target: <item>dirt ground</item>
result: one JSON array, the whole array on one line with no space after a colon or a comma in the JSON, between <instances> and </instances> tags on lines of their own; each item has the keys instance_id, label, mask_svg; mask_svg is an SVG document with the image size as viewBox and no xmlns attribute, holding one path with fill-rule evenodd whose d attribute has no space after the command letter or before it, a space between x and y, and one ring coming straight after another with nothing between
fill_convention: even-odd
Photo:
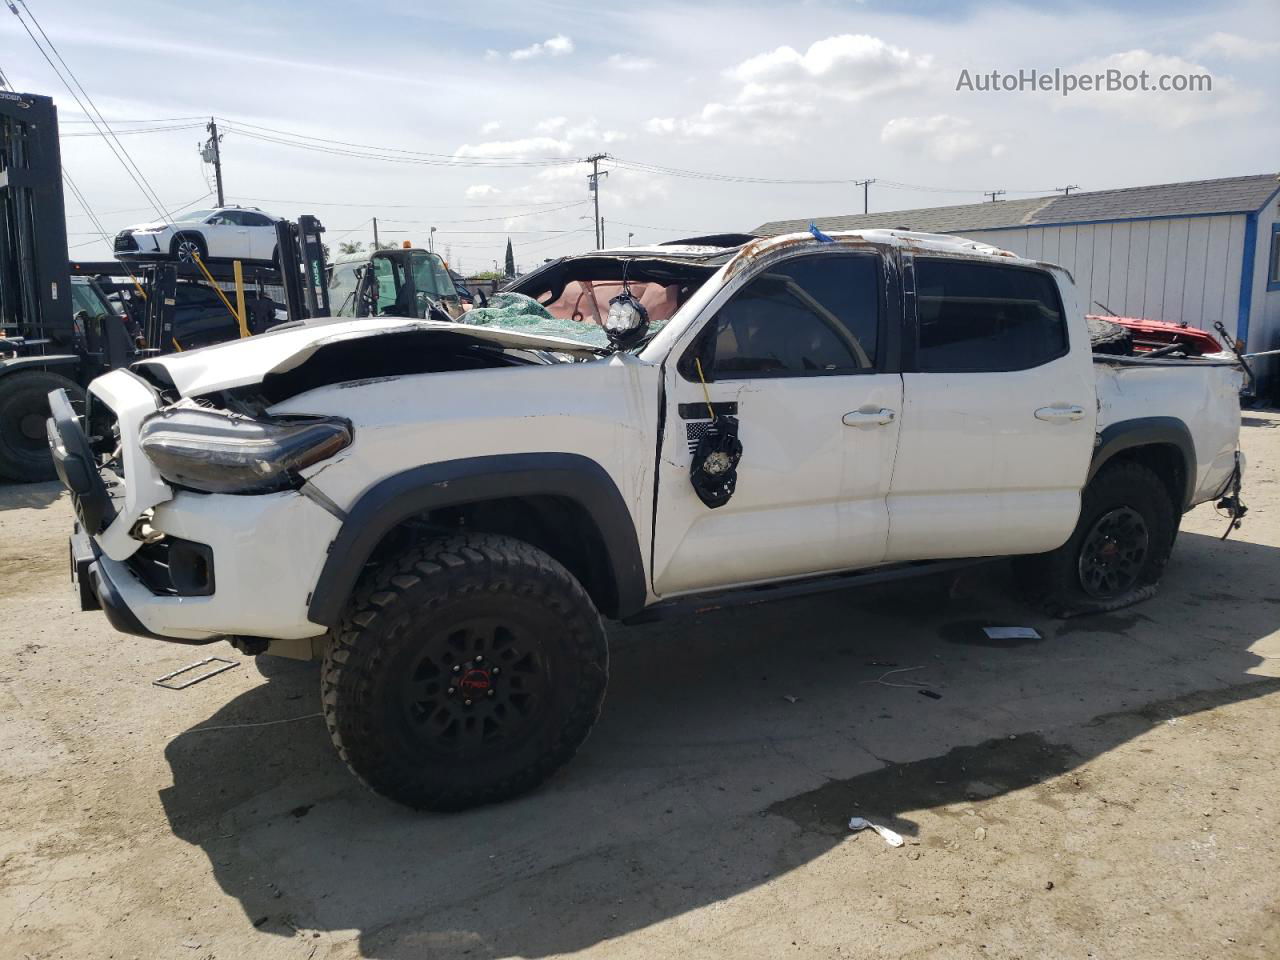
<instances>
[{"instance_id":1,"label":"dirt ground","mask_svg":"<svg viewBox=\"0 0 1280 960\"><path fill-rule=\"evenodd\" d=\"M1250 459L1245 528L1221 543L1224 522L1206 505L1187 516L1171 568L1156 599L1116 614L1060 623L1014 600L1005 570L970 577L950 606L931 612L893 595L834 594L613 631L613 681L601 723L576 760L535 795L452 817L411 814L365 792L340 765L318 717L318 669L312 664L242 657L227 646L183 647L113 633L100 614L79 614L67 580L68 503L53 485L0 488L0 950L3 958L405 958L587 955L605 957L1269 958L1280 955L1280 414L1248 412L1242 441ZM236 668L181 693L154 687L150 680L211 653L235 659ZM853 814L893 827L908 839L901 849L845 826ZM982 625L1033 625L1044 639L1001 643L985 640Z\"/></svg>"}]
</instances>

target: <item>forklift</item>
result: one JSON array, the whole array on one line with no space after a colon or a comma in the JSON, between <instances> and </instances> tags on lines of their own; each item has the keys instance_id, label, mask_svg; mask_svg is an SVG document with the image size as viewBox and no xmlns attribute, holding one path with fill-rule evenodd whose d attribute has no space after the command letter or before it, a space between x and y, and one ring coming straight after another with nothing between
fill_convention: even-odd
<instances>
[{"instance_id":1,"label":"forklift","mask_svg":"<svg viewBox=\"0 0 1280 960\"><path fill-rule=\"evenodd\" d=\"M49 392L64 388L77 411L84 412L85 387L99 375L143 358L258 332L278 323L274 307L251 314L241 295L223 289L239 278L235 265L150 263L135 267L96 262L73 270L68 255L56 106L50 97L0 91L0 481L35 482L55 478L46 431ZM278 223L279 274L264 280L282 287L289 321L330 314L321 222L304 215L296 222ZM185 346L174 334L181 325L180 284L200 281L216 292L233 321ZM119 303L130 310L117 309L102 286L112 276L130 279L113 287Z\"/></svg>"}]
</instances>

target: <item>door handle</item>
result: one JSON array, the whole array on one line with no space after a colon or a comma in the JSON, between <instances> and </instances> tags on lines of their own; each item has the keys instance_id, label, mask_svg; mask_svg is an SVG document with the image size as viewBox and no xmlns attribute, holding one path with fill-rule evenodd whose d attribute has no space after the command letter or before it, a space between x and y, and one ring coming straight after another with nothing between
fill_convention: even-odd
<instances>
[{"instance_id":1,"label":"door handle","mask_svg":"<svg viewBox=\"0 0 1280 960\"><path fill-rule=\"evenodd\" d=\"M842 421L844 425L855 427L867 427L888 425L896 420L896 412L886 408L867 407L847 413L843 416Z\"/></svg>"},{"instance_id":2,"label":"door handle","mask_svg":"<svg viewBox=\"0 0 1280 960\"><path fill-rule=\"evenodd\" d=\"M1081 405L1072 405L1056 405L1039 408L1034 413L1035 418L1052 423L1062 423L1081 420L1086 413Z\"/></svg>"}]
</instances>

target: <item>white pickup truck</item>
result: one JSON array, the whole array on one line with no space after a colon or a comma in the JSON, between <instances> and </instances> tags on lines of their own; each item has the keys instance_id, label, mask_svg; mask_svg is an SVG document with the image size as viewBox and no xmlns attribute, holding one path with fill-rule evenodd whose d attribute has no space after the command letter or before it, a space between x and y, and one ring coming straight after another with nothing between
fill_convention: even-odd
<instances>
[{"instance_id":1,"label":"white pickup truck","mask_svg":"<svg viewBox=\"0 0 1280 960\"><path fill-rule=\"evenodd\" d=\"M321 700L333 740L351 770L377 792L417 808L457 809L526 791L571 757L598 717L609 661L601 616L617 619L944 570L982 558L1014 556L1041 601L1064 614L1110 609L1150 594L1168 561L1183 511L1209 499L1238 504L1240 367L1228 353L1183 359L1094 355L1082 308L1067 270L960 239L894 230L606 250L553 262L516 282L518 309L469 323L385 317L305 321L250 339L137 363L93 381L84 422L55 390L49 429L56 465L78 509L71 559L84 609L102 608L118 630L191 644L230 639L241 651L323 659Z\"/></svg>"}]
</instances>

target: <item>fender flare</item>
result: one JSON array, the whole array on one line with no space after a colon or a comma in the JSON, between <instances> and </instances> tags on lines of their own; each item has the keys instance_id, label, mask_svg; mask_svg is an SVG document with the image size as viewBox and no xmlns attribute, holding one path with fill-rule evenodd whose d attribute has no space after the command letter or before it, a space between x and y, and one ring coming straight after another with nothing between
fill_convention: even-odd
<instances>
[{"instance_id":1,"label":"fender flare","mask_svg":"<svg viewBox=\"0 0 1280 960\"><path fill-rule=\"evenodd\" d=\"M419 466L385 478L363 492L350 509L329 551L308 606L308 619L319 625L335 626L371 554L388 532L411 517L436 509L520 496L560 496L574 501L590 515L605 547L617 595L617 609L605 612L618 620L643 610L646 598L645 574L634 521L612 477L596 462L581 455L565 453L525 453L467 458Z\"/></svg>"},{"instance_id":2,"label":"fender flare","mask_svg":"<svg viewBox=\"0 0 1280 960\"><path fill-rule=\"evenodd\" d=\"M0 377L28 370L44 370L48 368L61 368L69 366L79 366L82 357L72 354L50 354L48 355L36 355L12 358L0 361Z\"/></svg>"},{"instance_id":3,"label":"fender flare","mask_svg":"<svg viewBox=\"0 0 1280 960\"><path fill-rule=\"evenodd\" d=\"M1182 510L1188 509L1195 493L1197 477L1197 460L1191 432L1185 423L1178 418L1160 416L1136 418L1109 425L1103 429L1096 444L1086 482L1091 482L1101 467L1122 451L1138 447L1158 445L1173 446L1181 453L1185 472Z\"/></svg>"}]
</instances>

